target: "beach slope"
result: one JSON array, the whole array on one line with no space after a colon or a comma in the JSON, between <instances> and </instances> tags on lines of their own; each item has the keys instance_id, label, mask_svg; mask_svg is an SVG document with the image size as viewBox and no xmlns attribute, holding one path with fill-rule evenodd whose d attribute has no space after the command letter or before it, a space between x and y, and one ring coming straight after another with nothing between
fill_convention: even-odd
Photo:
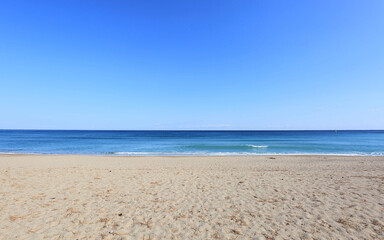
<instances>
[{"instance_id":1,"label":"beach slope","mask_svg":"<svg viewBox=\"0 0 384 240\"><path fill-rule=\"evenodd\" d=\"M326 156L146 156L139 157L105 156L39 155L0 155L0 239L384 239L384 157Z\"/></svg>"}]
</instances>

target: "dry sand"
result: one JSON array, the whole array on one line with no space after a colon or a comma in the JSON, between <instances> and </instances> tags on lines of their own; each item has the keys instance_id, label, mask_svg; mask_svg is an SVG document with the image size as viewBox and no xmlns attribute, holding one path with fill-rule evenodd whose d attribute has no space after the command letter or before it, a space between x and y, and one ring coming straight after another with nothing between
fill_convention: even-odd
<instances>
[{"instance_id":1,"label":"dry sand","mask_svg":"<svg viewBox=\"0 0 384 240\"><path fill-rule=\"evenodd\" d=\"M384 239L384 157L296 156L287 156L161 157L64 156L13 155L0 155L0 239Z\"/></svg>"}]
</instances>

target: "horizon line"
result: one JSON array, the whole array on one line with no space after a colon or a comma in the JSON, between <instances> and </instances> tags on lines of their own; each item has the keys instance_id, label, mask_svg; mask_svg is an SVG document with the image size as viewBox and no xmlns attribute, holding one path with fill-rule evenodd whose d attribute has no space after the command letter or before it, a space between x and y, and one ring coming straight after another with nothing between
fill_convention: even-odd
<instances>
[{"instance_id":1,"label":"horizon line","mask_svg":"<svg viewBox=\"0 0 384 240\"><path fill-rule=\"evenodd\" d=\"M18 128L12 129L14 128L8 129L4 129L0 128L0 131L15 130L36 131L384 131L384 129L264 129L260 130L252 129L244 129L240 130L234 129L156 129L152 130L148 129L136 129L138 130L132 129L79 129L27 129Z\"/></svg>"}]
</instances>

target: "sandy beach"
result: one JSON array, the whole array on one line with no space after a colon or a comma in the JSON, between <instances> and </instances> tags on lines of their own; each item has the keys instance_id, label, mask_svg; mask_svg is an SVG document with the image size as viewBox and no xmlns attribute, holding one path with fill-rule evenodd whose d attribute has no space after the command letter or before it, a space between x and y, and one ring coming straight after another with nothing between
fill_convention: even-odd
<instances>
[{"instance_id":1,"label":"sandy beach","mask_svg":"<svg viewBox=\"0 0 384 240\"><path fill-rule=\"evenodd\" d=\"M0 239L384 239L384 157L310 156L185 156L143 157L45 155L0 155L0 210Z\"/></svg>"}]
</instances>

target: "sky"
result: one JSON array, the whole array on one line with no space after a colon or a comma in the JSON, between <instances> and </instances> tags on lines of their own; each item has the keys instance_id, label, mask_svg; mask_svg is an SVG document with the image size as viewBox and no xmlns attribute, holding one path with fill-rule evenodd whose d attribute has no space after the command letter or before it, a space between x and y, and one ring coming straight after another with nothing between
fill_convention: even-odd
<instances>
[{"instance_id":1,"label":"sky","mask_svg":"<svg viewBox=\"0 0 384 240\"><path fill-rule=\"evenodd\" d=\"M233 1L221 0L168 1L138 0L83 1L79 0L34 1L2 0L0 6L0 129L100 129L123 130L281 130L326 129L384 129L384 0L361 1L351 0L278 1L270 0Z\"/></svg>"}]
</instances>

